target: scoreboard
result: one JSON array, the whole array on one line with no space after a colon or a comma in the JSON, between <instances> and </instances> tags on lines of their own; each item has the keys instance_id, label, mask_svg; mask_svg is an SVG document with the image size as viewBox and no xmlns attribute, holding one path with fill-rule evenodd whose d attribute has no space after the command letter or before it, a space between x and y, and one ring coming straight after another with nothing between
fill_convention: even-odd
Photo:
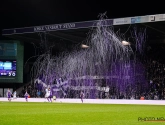
<instances>
[{"instance_id":1,"label":"scoreboard","mask_svg":"<svg viewBox=\"0 0 165 125\"><path fill-rule=\"evenodd\" d=\"M16 75L16 60L9 60L11 61L7 60L2 60L4 61L0 60L0 76L2 76L15 77Z\"/></svg>"}]
</instances>

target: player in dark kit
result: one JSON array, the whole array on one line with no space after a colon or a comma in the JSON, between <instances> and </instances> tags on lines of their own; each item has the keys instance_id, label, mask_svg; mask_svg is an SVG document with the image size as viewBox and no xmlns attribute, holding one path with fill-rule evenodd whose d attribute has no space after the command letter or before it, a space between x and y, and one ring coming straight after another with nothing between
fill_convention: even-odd
<instances>
[{"instance_id":1,"label":"player in dark kit","mask_svg":"<svg viewBox=\"0 0 165 125\"><path fill-rule=\"evenodd\" d=\"M83 102L84 94L81 90L80 97L83 104Z\"/></svg>"},{"instance_id":2,"label":"player in dark kit","mask_svg":"<svg viewBox=\"0 0 165 125\"><path fill-rule=\"evenodd\" d=\"M11 93L10 89L8 89L7 94L8 100L11 101L11 97L12 93Z\"/></svg>"},{"instance_id":3,"label":"player in dark kit","mask_svg":"<svg viewBox=\"0 0 165 125\"><path fill-rule=\"evenodd\" d=\"M26 90L25 96L24 94L26 102L28 102L28 97L29 95Z\"/></svg>"}]
</instances>

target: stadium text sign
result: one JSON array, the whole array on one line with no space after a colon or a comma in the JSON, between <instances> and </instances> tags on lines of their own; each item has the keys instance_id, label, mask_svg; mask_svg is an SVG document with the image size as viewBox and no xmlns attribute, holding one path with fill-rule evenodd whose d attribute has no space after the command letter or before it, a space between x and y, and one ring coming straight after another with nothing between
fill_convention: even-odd
<instances>
[{"instance_id":1,"label":"stadium text sign","mask_svg":"<svg viewBox=\"0 0 165 125\"><path fill-rule=\"evenodd\" d=\"M69 23L65 24L57 24L53 25L41 26L34 27L34 31L36 32L49 31L54 30L67 29L75 28L76 24L75 26L75 23Z\"/></svg>"},{"instance_id":2,"label":"stadium text sign","mask_svg":"<svg viewBox=\"0 0 165 125\"><path fill-rule=\"evenodd\" d=\"M144 121L142 122L149 121L165 121L165 117L138 117L138 121Z\"/></svg>"}]
</instances>

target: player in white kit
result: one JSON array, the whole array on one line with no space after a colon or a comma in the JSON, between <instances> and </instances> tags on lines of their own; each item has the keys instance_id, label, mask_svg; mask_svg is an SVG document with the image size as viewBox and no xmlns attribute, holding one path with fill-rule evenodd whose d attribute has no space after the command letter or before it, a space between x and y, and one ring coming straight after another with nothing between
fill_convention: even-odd
<instances>
[{"instance_id":1,"label":"player in white kit","mask_svg":"<svg viewBox=\"0 0 165 125\"><path fill-rule=\"evenodd\" d=\"M17 99L16 96L16 91L14 91L13 95L13 99Z\"/></svg>"},{"instance_id":2,"label":"player in white kit","mask_svg":"<svg viewBox=\"0 0 165 125\"><path fill-rule=\"evenodd\" d=\"M49 88L46 94L46 99L47 97L48 102L52 102L51 97L52 96L50 88Z\"/></svg>"},{"instance_id":3,"label":"player in white kit","mask_svg":"<svg viewBox=\"0 0 165 125\"><path fill-rule=\"evenodd\" d=\"M48 88L46 88L45 91L45 98L49 97L48 96Z\"/></svg>"}]
</instances>

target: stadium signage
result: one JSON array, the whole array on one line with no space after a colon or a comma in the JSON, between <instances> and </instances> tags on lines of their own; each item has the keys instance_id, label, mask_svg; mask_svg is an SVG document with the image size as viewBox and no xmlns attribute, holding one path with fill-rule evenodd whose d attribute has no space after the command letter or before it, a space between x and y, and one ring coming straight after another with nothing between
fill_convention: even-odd
<instances>
[{"instance_id":1,"label":"stadium signage","mask_svg":"<svg viewBox=\"0 0 165 125\"><path fill-rule=\"evenodd\" d=\"M21 34L28 33L42 32L51 31L65 30L72 29L87 28L92 27L96 27L98 22L98 20L94 20L94 21L77 22L71 23L60 24L46 25L41 26L27 27L22 28L8 29L4 29L2 32L3 35ZM109 26L113 25L113 21L112 19L108 19L105 21L103 21L102 25Z\"/></svg>"},{"instance_id":2,"label":"stadium signage","mask_svg":"<svg viewBox=\"0 0 165 125\"><path fill-rule=\"evenodd\" d=\"M130 18L120 18L118 19L114 19L113 25L119 25L126 24L130 24Z\"/></svg>"},{"instance_id":3,"label":"stadium signage","mask_svg":"<svg viewBox=\"0 0 165 125\"><path fill-rule=\"evenodd\" d=\"M157 15L150 15L149 18L149 22L163 21L165 21L165 14L159 14Z\"/></svg>"},{"instance_id":4,"label":"stadium signage","mask_svg":"<svg viewBox=\"0 0 165 125\"><path fill-rule=\"evenodd\" d=\"M142 122L147 121L165 121L165 117L138 117L138 121L144 121Z\"/></svg>"},{"instance_id":5,"label":"stadium signage","mask_svg":"<svg viewBox=\"0 0 165 125\"><path fill-rule=\"evenodd\" d=\"M159 18L156 20L160 21L164 21L165 19L165 14L159 14L157 17Z\"/></svg>"},{"instance_id":6,"label":"stadium signage","mask_svg":"<svg viewBox=\"0 0 165 125\"><path fill-rule=\"evenodd\" d=\"M123 19L125 18L120 18L122 19L114 19L114 24L113 22L114 26L116 24L125 24L127 22Z\"/></svg>"},{"instance_id":7,"label":"stadium signage","mask_svg":"<svg viewBox=\"0 0 165 125\"><path fill-rule=\"evenodd\" d=\"M141 17L133 17L135 18L131 18L131 23L140 23L141 21Z\"/></svg>"},{"instance_id":8,"label":"stadium signage","mask_svg":"<svg viewBox=\"0 0 165 125\"><path fill-rule=\"evenodd\" d=\"M149 15L149 22L157 21L156 20L156 19L155 15L151 15L150 17Z\"/></svg>"},{"instance_id":9,"label":"stadium signage","mask_svg":"<svg viewBox=\"0 0 165 125\"><path fill-rule=\"evenodd\" d=\"M98 20L94 20L94 21L75 22L73 23L57 24L41 26L29 27L18 28L10 29L3 29L2 31L2 35L8 35L17 34L32 33L39 32L52 31L63 30L72 29L87 28L92 27L96 27L97 25ZM157 14L155 15L148 15L144 16L130 17L114 19L106 19L106 23L104 24L103 22L103 25L109 26L116 25L133 24L138 23L150 22L165 21L165 14Z\"/></svg>"},{"instance_id":10,"label":"stadium signage","mask_svg":"<svg viewBox=\"0 0 165 125\"><path fill-rule=\"evenodd\" d=\"M52 25L40 26L34 27L34 32L48 31L55 30L64 29L68 29L75 28L76 24L75 26L75 23L69 23L65 24L60 24Z\"/></svg>"}]
</instances>

